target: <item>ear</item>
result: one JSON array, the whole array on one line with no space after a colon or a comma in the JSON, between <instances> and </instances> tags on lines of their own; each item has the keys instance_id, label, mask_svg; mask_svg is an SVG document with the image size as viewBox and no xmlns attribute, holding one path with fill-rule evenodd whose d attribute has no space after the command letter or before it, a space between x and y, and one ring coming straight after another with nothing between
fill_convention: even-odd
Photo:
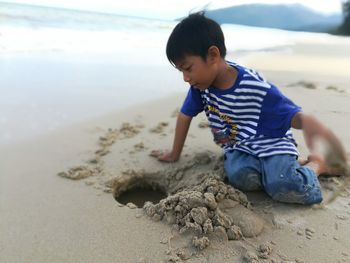
<instances>
[{"instance_id":1,"label":"ear","mask_svg":"<svg viewBox=\"0 0 350 263\"><path fill-rule=\"evenodd\" d=\"M208 50L207 61L211 63L216 63L220 61L221 57L220 51L217 46L210 46Z\"/></svg>"}]
</instances>

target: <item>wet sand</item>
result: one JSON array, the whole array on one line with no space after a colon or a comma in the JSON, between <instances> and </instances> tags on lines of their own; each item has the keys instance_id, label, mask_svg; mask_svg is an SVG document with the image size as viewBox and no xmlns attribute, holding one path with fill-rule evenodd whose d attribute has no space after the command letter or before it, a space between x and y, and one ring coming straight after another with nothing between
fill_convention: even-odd
<instances>
[{"instance_id":1,"label":"wet sand","mask_svg":"<svg viewBox=\"0 0 350 263\"><path fill-rule=\"evenodd\" d=\"M222 152L212 141L210 131L206 128L205 115L199 115L192 123L182 157L178 163L170 164L160 163L148 154L154 149L167 149L172 145L176 109L180 106L185 94L179 93L163 99L145 103L60 129L27 142L15 143L1 148L0 211L0 262L180 262L184 260L188 262L348 262L350 258L349 218L350 198L349 188L345 188L335 201L323 208L276 203L263 193L242 193L224 183L222 167ZM328 44L319 43L307 46L301 44L295 47L296 56L287 66L280 62L290 54L278 53L246 58L245 64L259 69L287 95L307 112L314 114L337 134L349 153L350 140L349 127L350 113L349 109L350 93L347 85L350 81L350 74L342 73L340 83L339 69L332 67L325 76L322 65L313 67L309 72L305 72L305 61L313 60L304 53L318 51L319 61L332 61L336 54L322 56L325 49L333 49ZM127 190L146 185L150 189L165 192L168 197L157 204L148 204L141 208L130 202L125 205L117 202L116 198ZM348 178L320 178L325 197L331 196ZM300 132L295 132L302 158L308 154ZM270 55L271 61L265 66L265 61Z\"/></svg>"}]
</instances>

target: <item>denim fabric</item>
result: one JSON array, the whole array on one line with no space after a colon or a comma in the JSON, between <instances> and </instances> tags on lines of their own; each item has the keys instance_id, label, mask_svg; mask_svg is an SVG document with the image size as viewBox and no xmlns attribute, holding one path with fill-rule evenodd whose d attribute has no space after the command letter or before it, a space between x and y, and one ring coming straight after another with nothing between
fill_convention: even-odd
<instances>
[{"instance_id":1,"label":"denim fabric","mask_svg":"<svg viewBox=\"0 0 350 263\"><path fill-rule=\"evenodd\" d=\"M259 158L241 151L226 152L224 166L230 184L239 189L245 191L263 190L276 201L291 203L308 204L314 204L322 202L322 194L317 176L313 170L306 166L302 166L296 161L296 156L287 154L275 155L267 157Z\"/></svg>"}]
</instances>

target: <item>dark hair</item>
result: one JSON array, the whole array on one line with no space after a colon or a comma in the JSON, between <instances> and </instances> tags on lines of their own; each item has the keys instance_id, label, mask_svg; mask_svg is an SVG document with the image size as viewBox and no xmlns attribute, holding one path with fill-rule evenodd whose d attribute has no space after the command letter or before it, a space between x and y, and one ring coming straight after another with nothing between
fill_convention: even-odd
<instances>
[{"instance_id":1,"label":"dark hair","mask_svg":"<svg viewBox=\"0 0 350 263\"><path fill-rule=\"evenodd\" d=\"M200 56L206 61L208 50L210 46L215 46L219 49L221 57L225 58L226 54L226 50L224 38L224 35L219 24L213 20L205 17L204 12L190 14L190 15L177 24L169 37L166 48L167 57L171 64L175 65L175 62L187 55L195 55Z\"/></svg>"}]
</instances>

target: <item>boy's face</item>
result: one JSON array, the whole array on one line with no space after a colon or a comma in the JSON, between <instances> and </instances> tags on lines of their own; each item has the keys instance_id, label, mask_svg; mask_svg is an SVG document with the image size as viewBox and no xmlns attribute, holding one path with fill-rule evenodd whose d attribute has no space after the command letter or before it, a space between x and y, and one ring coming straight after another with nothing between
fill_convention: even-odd
<instances>
[{"instance_id":1,"label":"boy's face","mask_svg":"<svg viewBox=\"0 0 350 263\"><path fill-rule=\"evenodd\" d=\"M175 64L177 69L183 73L183 78L185 82L187 82L195 88L202 90L209 88L214 81L216 77L216 70L215 63L210 63L210 59L204 60L201 56L187 55L182 59L178 60Z\"/></svg>"}]
</instances>

